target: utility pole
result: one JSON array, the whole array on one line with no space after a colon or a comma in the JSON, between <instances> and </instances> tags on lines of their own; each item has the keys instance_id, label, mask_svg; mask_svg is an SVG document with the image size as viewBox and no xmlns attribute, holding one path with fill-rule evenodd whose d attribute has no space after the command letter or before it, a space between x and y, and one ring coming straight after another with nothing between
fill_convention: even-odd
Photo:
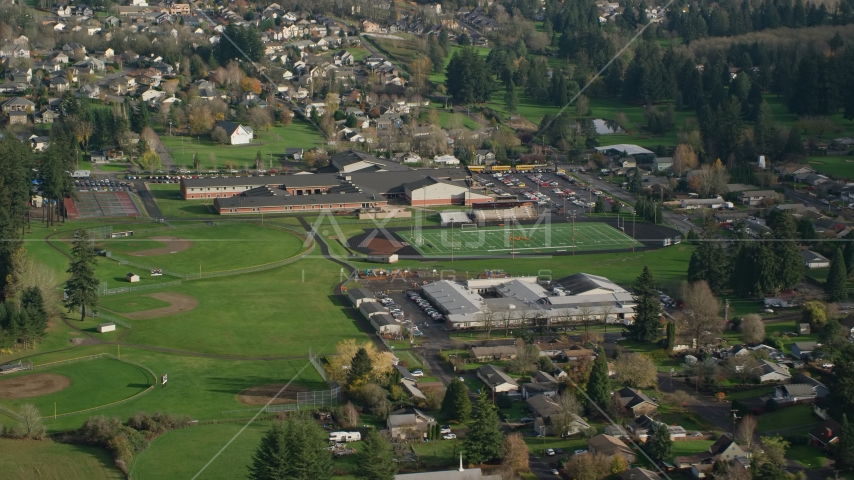
<instances>
[{"instance_id":1,"label":"utility pole","mask_svg":"<svg viewBox=\"0 0 854 480\"><path fill-rule=\"evenodd\" d=\"M635 239L635 233L636 235L635 224L636 212L633 211L633 235L632 237L634 241ZM634 254L635 248L634 243L633 241L633 246L632 251Z\"/></svg>"},{"instance_id":2,"label":"utility pole","mask_svg":"<svg viewBox=\"0 0 854 480\"><path fill-rule=\"evenodd\" d=\"M728 312L730 304L730 299L726 299L725 304L725 325L728 324Z\"/></svg>"},{"instance_id":3,"label":"utility pole","mask_svg":"<svg viewBox=\"0 0 854 480\"><path fill-rule=\"evenodd\" d=\"M735 437L736 421L742 417L737 417L738 410L732 409L734 410L731 410L732 415L733 433L733 438Z\"/></svg>"}]
</instances>

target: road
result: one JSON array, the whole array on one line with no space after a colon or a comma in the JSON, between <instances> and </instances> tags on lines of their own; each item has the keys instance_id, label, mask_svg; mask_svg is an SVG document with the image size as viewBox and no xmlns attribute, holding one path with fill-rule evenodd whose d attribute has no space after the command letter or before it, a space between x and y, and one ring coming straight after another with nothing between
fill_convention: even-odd
<instances>
[{"instance_id":1,"label":"road","mask_svg":"<svg viewBox=\"0 0 854 480\"><path fill-rule=\"evenodd\" d=\"M160 156L162 165L161 169L165 171L170 171L175 170L176 166L168 151L158 135L155 133L157 136L156 142L155 152Z\"/></svg>"}]
</instances>

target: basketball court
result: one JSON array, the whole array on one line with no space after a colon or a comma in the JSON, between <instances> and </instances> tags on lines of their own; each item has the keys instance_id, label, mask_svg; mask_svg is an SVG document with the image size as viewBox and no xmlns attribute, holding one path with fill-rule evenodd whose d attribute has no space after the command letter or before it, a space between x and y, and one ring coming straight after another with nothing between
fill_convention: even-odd
<instances>
[{"instance_id":1,"label":"basketball court","mask_svg":"<svg viewBox=\"0 0 854 480\"><path fill-rule=\"evenodd\" d=\"M66 199L65 204L70 219L78 219L108 217L138 217L141 215L136 205L127 192L120 191L116 192L103 192L77 191L77 200Z\"/></svg>"}]
</instances>

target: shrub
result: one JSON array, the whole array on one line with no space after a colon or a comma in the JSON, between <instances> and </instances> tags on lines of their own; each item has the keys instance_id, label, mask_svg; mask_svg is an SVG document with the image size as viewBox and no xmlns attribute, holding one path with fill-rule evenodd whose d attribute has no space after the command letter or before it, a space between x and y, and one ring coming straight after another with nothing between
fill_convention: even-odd
<instances>
[{"instance_id":1,"label":"shrub","mask_svg":"<svg viewBox=\"0 0 854 480\"><path fill-rule=\"evenodd\" d=\"M769 398L765 405L765 408L767 412L773 412L779 409L779 405L774 399L770 398Z\"/></svg>"},{"instance_id":2,"label":"shrub","mask_svg":"<svg viewBox=\"0 0 854 480\"><path fill-rule=\"evenodd\" d=\"M496 406L501 409L507 409L512 407L512 401L509 396L505 393L501 393L496 396Z\"/></svg>"}]
</instances>

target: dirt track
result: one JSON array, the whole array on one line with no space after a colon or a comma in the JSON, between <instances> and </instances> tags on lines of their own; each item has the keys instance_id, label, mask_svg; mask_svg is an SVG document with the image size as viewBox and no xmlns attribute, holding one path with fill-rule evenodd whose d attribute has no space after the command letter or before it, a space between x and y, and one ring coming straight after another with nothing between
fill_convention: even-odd
<instances>
[{"instance_id":1,"label":"dirt track","mask_svg":"<svg viewBox=\"0 0 854 480\"><path fill-rule=\"evenodd\" d=\"M244 390L239 393L237 398L240 403L251 406L259 406L266 405L269 400L278 393L281 388L286 384L283 383L279 384L270 384L254 386ZM297 393L307 391L307 389L298 385L291 384L286 390L274 400L271 404L285 404L297 402Z\"/></svg>"},{"instance_id":2,"label":"dirt track","mask_svg":"<svg viewBox=\"0 0 854 480\"><path fill-rule=\"evenodd\" d=\"M128 255L141 257L162 255L176 253L187 250L194 245L193 241L179 238L177 237L151 237L148 239L152 240L167 243L166 247L161 247L157 248L137 251L128 253Z\"/></svg>"},{"instance_id":3,"label":"dirt track","mask_svg":"<svg viewBox=\"0 0 854 480\"><path fill-rule=\"evenodd\" d=\"M71 385L71 380L65 376L47 373L37 373L6 379L0 379L0 399L18 399L36 397L54 393L63 390Z\"/></svg>"},{"instance_id":4,"label":"dirt track","mask_svg":"<svg viewBox=\"0 0 854 480\"><path fill-rule=\"evenodd\" d=\"M171 304L169 306L160 308L120 314L132 320L139 320L159 318L193 310L199 305L199 300L194 297L180 293L170 292L159 292L145 295Z\"/></svg>"}]
</instances>

